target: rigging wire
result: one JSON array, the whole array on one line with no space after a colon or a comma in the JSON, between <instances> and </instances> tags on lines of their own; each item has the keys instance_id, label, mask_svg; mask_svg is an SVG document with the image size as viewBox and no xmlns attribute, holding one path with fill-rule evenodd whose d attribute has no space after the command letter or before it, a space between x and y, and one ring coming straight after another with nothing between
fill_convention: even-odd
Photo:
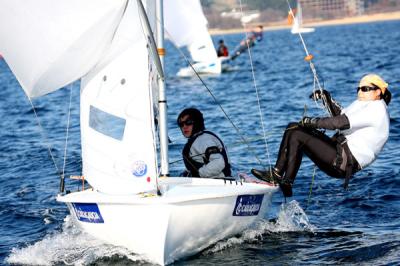
<instances>
[{"instance_id":1,"label":"rigging wire","mask_svg":"<svg viewBox=\"0 0 400 266\"><path fill-rule=\"evenodd\" d=\"M262 113L261 103L260 100L259 91L256 80L251 50L249 45L248 38L248 34L246 30L245 24L243 24L243 27L245 31L246 40L245 42L247 46L247 51L248 51L251 68L253 83L256 94L258 109L263 134L264 138L265 148L267 156L268 165L272 166L271 165L271 162L266 133L265 125ZM239 1L240 5L240 9L242 18L244 17L242 2L242 0Z\"/></svg>"},{"instance_id":2,"label":"rigging wire","mask_svg":"<svg viewBox=\"0 0 400 266\"><path fill-rule=\"evenodd\" d=\"M68 113L67 122L66 133L64 150L63 167L61 171L60 170L56 163L55 158L53 154L51 145L43 127L40 121L35 107L33 103L31 98L28 96L27 97L30 103L35 116L36 121L38 125L42 138L47 146L47 150L50 156L57 173L60 177L60 186L59 191L60 193L64 192L64 185L65 173L67 154L68 140L69 136L70 120L71 115L72 97L72 90L73 84L70 84L69 87L70 93L69 102Z\"/></svg>"},{"instance_id":3,"label":"rigging wire","mask_svg":"<svg viewBox=\"0 0 400 266\"><path fill-rule=\"evenodd\" d=\"M60 192L62 193L64 190L65 169L66 165L67 154L68 140L69 136L70 120L71 114L72 96L72 84L70 84L69 87L70 93L69 102L68 113L66 129L66 133L64 151L64 155L63 166L62 170L61 181Z\"/></svg>"},{"instance_id":4,"label":"rigging wire","mask_svg":"<svg viewBox=\"0 0 400 266\"><path fill-rule=\"evenodd\" d=\"M38 125L40 133L45 142L49 154L55 167L57 174L61 176L59 177L62 178L62 174L59 169L56 163L55 158L52 152L51 146L47 137L41 124L35 107L30 96L27 96L28 99L30 103L35 116L36 121Z\"/></svg>"},{"instance_id":5,"label":"rigging wire","mask_svg":"<svg viewBox=\"0 0 400 266\"><path fill-rule=\"evenodd\" d=\"M279 128L275 128L270 130L266 133L268 137L275 136L279 136L283 135L286 131L294 128L295 127L292 127L288 128L284 128L286 129ZM235 141L237 142L224 143L228 150L233 148L238 147L244 144L243 141ZM250 143L262 140L266 137L262 135L257 135L251 138L247 138L247 141ZM169 162L169 164L175 164L175 163L183 161L183 158L182 158ZM191 156L192 158L200 155L204 155L204 153L202 154L198 154ZM174 141L175 140L171 141L174 142Z\"/></svg>"}]
</instances>

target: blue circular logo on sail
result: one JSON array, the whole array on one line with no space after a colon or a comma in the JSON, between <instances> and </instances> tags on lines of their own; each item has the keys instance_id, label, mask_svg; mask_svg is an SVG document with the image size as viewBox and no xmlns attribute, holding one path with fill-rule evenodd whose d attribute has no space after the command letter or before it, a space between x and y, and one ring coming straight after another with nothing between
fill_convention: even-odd
<instances>
[{"instance_id":1,"label":"blue circular logo on sail","mask_svg":"<svg viewBox=\"0 0 400 266\"><path fill-rule=\"evenodd\" d=\"M146 175L147 171L147 166L145 162L143 161L137 161L133 163L132 168L132 174L137 177L141 177L145 175Z\"/></svg>"}]
</instances>

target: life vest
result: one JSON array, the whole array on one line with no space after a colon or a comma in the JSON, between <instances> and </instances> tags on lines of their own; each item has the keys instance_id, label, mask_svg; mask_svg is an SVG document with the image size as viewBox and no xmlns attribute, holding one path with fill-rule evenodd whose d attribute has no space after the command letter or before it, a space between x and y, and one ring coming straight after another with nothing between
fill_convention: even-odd
<instances>
[{"instance_id":1,"label":"life vest","mask_svg":"<svg viewBox=\"0 0 400 266\"><path fill-rule=\"evenodd\" d=\"M228 56L229 54L228 50L226 46L221 46L218 48L217 55L219 57Z\"/></svg>"},{"instance_id":2,"label":"life vest","mask_svg":"<svg viewBox=\"0 0 400 266\"><path fill-rule=\"evenodd\" d=\"M200 177L199 173L199 169L203 166L209 162L210 155L215 153L219 153L223 156L225 165L224 169L222 171L226 177L231 176L231 167L229 163L227 153L224 145L222 141L218 136L213 133L209 131L202 131L189 139L185 145L183 149L182 154L184 162L186 169L190 172L192 177ZM222 149L216 149L216 147L208 147L204 154L198 155L203 157L203 163L198 162L191 158L190 154L190 150L195 140L202 134L209 134L217 138L221 144Z\"/></svg>"}]
</instances>

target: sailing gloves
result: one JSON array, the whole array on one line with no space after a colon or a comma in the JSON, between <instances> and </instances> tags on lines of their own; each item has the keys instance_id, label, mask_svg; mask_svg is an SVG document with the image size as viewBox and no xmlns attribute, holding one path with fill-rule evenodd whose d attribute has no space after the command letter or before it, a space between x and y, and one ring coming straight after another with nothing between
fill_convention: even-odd
<instances>
[{"instance_id":1,"label":"sailing gloves","mask_svg":"<svg viewBox=\"0 0 400 266\"><path fill-rule=\"evenodd\" d=\"M346 115L342 114L334 117L325 117L321 118L315 117L303 117L301 121L298 123L301 127L313 129L318 128L333 130L339 129L340 130L345 130L350 128L350 123Z\"/></svg>"},{"instance_id":2,"label":"sailing gloves","mask_svg":"<svg viewBox=\"0 0 400 266\"><path fill-rule=\"evenodd\" d=\"M326 90L316 90L308 97L315 101L323 99L322 104L328 109L329 113L333 116L337 116L341 114L342 108L338 102L337 102L332 98L330 93Z\"/></svg>"},{"instance_id":3,"label":"sailing gloves","mask_svg":"<svg viewBox=\"0 0 400 266\"><path fill-rule=\"evenodd\" d=\"M325 117L321 118L315 117L303 117L301 121L299 122L299 126L306 128L313 129L319 128L333 130L337 129L342 130L349 129L350 125L349 121L346 115L341 113L341 106L335 101L331 97L330 93L326 90L315 90L309 97L314 100L319 100L323 99L323 103L329 111L332 117Z\"/></svg>"},{"instance_id":4,"label":"sailing gloves","mask_svg":"<svg viewBox=\"0 0 400 266\"><path fill-rule=\"evenodd\" d=\"M300 120L299 125L305 128L318 128L318 122L320 118L312 117L303 117L301 121Z\"/></svg>"},{"instance_id":5,"label":"sailing gloves","mask_svg":"<svg viewBox=\"0 0 400 266\"><path fill-rule=\"evenodd\" d=\"M320 91L322 90L317 90L310 94L309 98L315 100L319 100L323 98L323 96L325 97L327 101L330 101L331 100L331 96L329 92L326 90Z\"/></svg>"}]
</instances>

